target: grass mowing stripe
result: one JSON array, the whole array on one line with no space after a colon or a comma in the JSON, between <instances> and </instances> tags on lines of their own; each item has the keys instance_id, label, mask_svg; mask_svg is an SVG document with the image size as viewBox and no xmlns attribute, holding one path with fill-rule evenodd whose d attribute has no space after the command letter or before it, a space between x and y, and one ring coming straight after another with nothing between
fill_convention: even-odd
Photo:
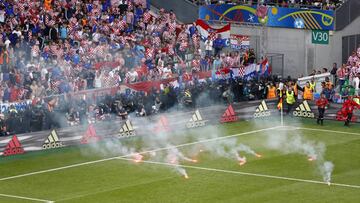
<instances>
[{"instance_id":1,"label":"grass mowing stripe","mask_svg":"<svg viewBox=\"0 0 360 203\"><path fill-rule=\"evenodd\" d=\"M87 193L65 198L57 200L56 201L56 202L60 202L77 199L84 197L92 196L97 195L103 193L111 192L113 191L120 190L128 188L135 187L142 185L153 184L153 183L168 180L173 178L175 177L165 177L167 178L163 178L149 181L137 183L136 184L132 184L124 186L114 187L109 189L103 190L99 190L95 192Z\"/></svg>"},{"instance_id":2,"label":"grass mowing stripe","mask_svg":"<svg viewBox=\"0 0 360 203\"><path fill-rule=\"evenodd\" d=\"M19 199L28 200L36 202L43 202L50 203L54 203L54 201L49 200L45 200L36 198L32 198L19 196L13 195L4 194L0 194L0 197L4 197L13 198Z\"/></svg>"},{"instance_id":3,"label":"grass mowing stripe","mask_svg":"<svg viewBox=\"0 0 360 203\"><path fill-rule=\"evenodd\" d=\"M1 178L0 181L8 180L34 175L45 173L62 170L70 168L98 163L113 160L118 158L131 156L134 154L126 154L128 155L119 156L91 161L75 164L70 165L56 168L44 170L23 174L12 176ZM225 136L202 140L194 142L187 143L174 146L161 148L139 152L139 154L143 154L151 152L156 152L160 151L167 150L174 147L180 147L187 146L195 144L208 142L213 141L235 137L259 132L276 129L276 128L283 127L281 126L274 126L276 127L267 128L256 130Z\"/></svg>"},{"instance_id":4,"label":"grass mowing stripe","mask_svg":"<svg viewBox=\"0 0 360 203\"><path fill-rule=\"evenodd\" d=\"M173 166L177 166L185 168L195 169L202 170L210 171L227 173L244 175L251 176L263 177L268 178L286 180L293 181L310 183L327 185L327 183L325 182L313 180L302 179L286 177L269 175L264 174L260 174L244 172L228 170L211 168L202 167L185 165L177 164L166 163L162 162L148 161L145 160L140 163L156 164L158 165ZM360 189L360 185L354 185L338 183L331 183L331 185L343 187L346 187ZM118 157L119 160L133 161L133 159Z\"/></svg>"}]
</instances>

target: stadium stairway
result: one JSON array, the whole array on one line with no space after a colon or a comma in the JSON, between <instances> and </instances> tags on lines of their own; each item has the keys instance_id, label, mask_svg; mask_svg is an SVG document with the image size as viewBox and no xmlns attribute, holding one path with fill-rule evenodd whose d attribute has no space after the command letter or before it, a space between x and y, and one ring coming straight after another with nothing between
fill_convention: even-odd
<instances>
[{"instance_id":1,"label":"stadium stairway","mask_svg":"<svg viewBox=\"0 0 360 203\"><path fill-rule=\"evenodd\" d=\"M151 0L151 11L155 8L160 9L158 8L163 8L166 10L173 10L176 15L178 20L183 23L187 24L195 22L198 18L198 6L186 0L178 0L174 1L164 0Z\"/></svg>"}]
</instances>

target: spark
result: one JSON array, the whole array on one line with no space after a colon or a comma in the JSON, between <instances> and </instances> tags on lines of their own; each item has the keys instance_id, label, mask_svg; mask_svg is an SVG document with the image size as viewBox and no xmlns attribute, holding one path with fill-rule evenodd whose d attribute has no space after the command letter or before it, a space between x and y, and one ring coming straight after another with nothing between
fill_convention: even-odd
<instances>
[{"instance_id":1,"label":"spark","mask_svg":"<svg viewBox=\"0 0 360 203\"><path fill-rule=\"evenodd\" d=\"M308 161L315 161L316 159L316 157L310 157L309 156Z\"/></svg>"},{"instance_id":2,"label":"spark","mask_svg":"<svg viewBox=\"0 0 360 203\"><path fill-rule=\"evenodd\" d=\"M239 165L241 166L247 163L245 162L247 161L239 161Z\"/></svg>"},{"instance_id":3,"label":"spark","mask_svg":"<svg viewBox=\"0 0 360 203\"><path fill-rule=\"evenodd\" d=\"M142 162L143 158L143 156L141 154L137 153L136 152L133 156L133 161L136 163Z\"/></svg>"}]
</instances>

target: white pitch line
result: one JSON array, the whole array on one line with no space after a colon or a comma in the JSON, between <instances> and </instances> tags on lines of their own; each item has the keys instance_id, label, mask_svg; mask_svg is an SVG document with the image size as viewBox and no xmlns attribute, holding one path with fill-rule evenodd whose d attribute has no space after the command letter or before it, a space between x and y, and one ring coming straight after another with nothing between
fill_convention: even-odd
<instances>
[{"instance_id":1,"label":"white pitch line","mask_svg":"<svg viewBox=\"0 0 360 203\"><path fill-rule=\"evenodd\" d=\"M50 203L54 203L54 201L41 199L36 198L32 198L20 196L12 195L4 194L0 194L0 197L5 197L12 198L21 199L33 201L40 202Z\"/></svg>"},{"instance_id":2,"label":"white pitch line","mask_svg":"<svg viewBox=\"0 0 360 203\"><path fill-rule=\"evenodd\" d=\"M143 160L141 163L155 164L159 165L172 166L179 166L179 167L195 169L202 170L210 171L227 173L234 174L250 176L263 177L268 178L285 180L292 181L302 182L318 184L327 185L327 183L325 182L313 180L294 178L286 177L270 175L262 174L251 173L245 172L228 170L211 168L202 167L186 165L177 164L173 164L164 162L160 162ZM360 185L354 185L338 183L331 183L332 186L348 187L353 188L360 189ZM119 160L133 161L133 159L128 158L118 157Z\"/></svg>"},{"instance_id":3,"label":"white pitch line","mask_svg":"<svg viewBox=\"0 0 360 203\"><path fill-rule=\"evenodd\" d=\"M56 168L38 171L12 176L1 178L0 177L0 181L8 180L34 175L45 173L62 170L70 168L98 163L113 160L118 158L131 156L134 154L126 154L128 155L119 156L92 161L75 164L70 165ZM208 142L235 137L243 135L255 133L264 131L271 130L282 127L283 126L277 126L275 127L267 128L240 133L232 135L225 136L202 140L194 142L182 144L174 146L167 147L150 150L139 152L139 154L143 154L152 152L156 152L160 151L167 150L174 147L179 148L177 147L182 147L196 144Z\"/></svg>"},{"instance_id":4,"label":"white pitch line","mask_svg":"<svg viewBox=\"0 0 360 203\"><path fill-rule=\"evenodd\" d=\"M343 131L328 130L324 129L307 128L303 127L297 127L297 129L303 130L318 131L324 132L337 133L341 134L356 135L360 135L360 133L347 132ZM296 127L294 126L286 126L289 127Z\"/></svg>"}]
</instances>

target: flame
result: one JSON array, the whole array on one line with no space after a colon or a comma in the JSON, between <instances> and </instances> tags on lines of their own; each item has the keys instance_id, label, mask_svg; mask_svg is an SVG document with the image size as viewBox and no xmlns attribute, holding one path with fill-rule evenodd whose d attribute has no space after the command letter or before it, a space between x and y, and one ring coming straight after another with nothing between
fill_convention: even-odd
<instances>
[{"instance_id":1,"label":"flame","mask_svg":"<svg viewBox=\"0 0 360 203\"><path fill-rule=\"evenodd\" d=\"M331 184L331 182L327 182L328 186L332 185Z\"/></svg>"},{"instance_id":2,"label":"flame","mask_svg":"<svg viewBox=\"0 0 360 203\"><path fill-rule=\"evenodd\" d=\"M192 159L191 162L196 163L198 163L198 160L194 159Z\"/></svg>"},{"instance_id":3,"label":"flame","mask_svg":"<svg viewBox=\"0 0 360 203\"><path fill-rule=\"evenodd\" d=\"M255 156L259 158L263 157L262 156L261 154L257 154L256 152Z\"/></svg>"},{"instance_id":4,"label":"flame","mask_svg":"<svg viewBox=\"0 0 360 203\"><path fill-rule=\"evenodd\" d=\"M142 162L143 158L143 156L141 154L137 153L136 152L133 156L133 161L136 163Z\"/></svg>"},{"instance_id":5,"label":"flame","mask_svg":"<svg viewBox=\"0 0 360 203\"><path fill-rule=\"evenodd\" d=\"M189 179L189 177L186 173L184 176L185 179Z\"/></svg>"},{"instance_id":6,"label":"flame","mask_svg":"<svg viewBox=\"0 0 360 203\"><path fill-rule=\"evenodd\" d=\"M247 161L239 161L239 165L241 166L247 163L245 162Z\"/></svg>"},{"instance_id":7,"label":"flame","mask_svg":"<svg viewBox=\"0 0 360 203\"><path fill-rule=\"evenodd\" d=\"M309 156L308 161L315 161L317 159L314 157L310 157Z\"/></svg>"}]
</instances>

